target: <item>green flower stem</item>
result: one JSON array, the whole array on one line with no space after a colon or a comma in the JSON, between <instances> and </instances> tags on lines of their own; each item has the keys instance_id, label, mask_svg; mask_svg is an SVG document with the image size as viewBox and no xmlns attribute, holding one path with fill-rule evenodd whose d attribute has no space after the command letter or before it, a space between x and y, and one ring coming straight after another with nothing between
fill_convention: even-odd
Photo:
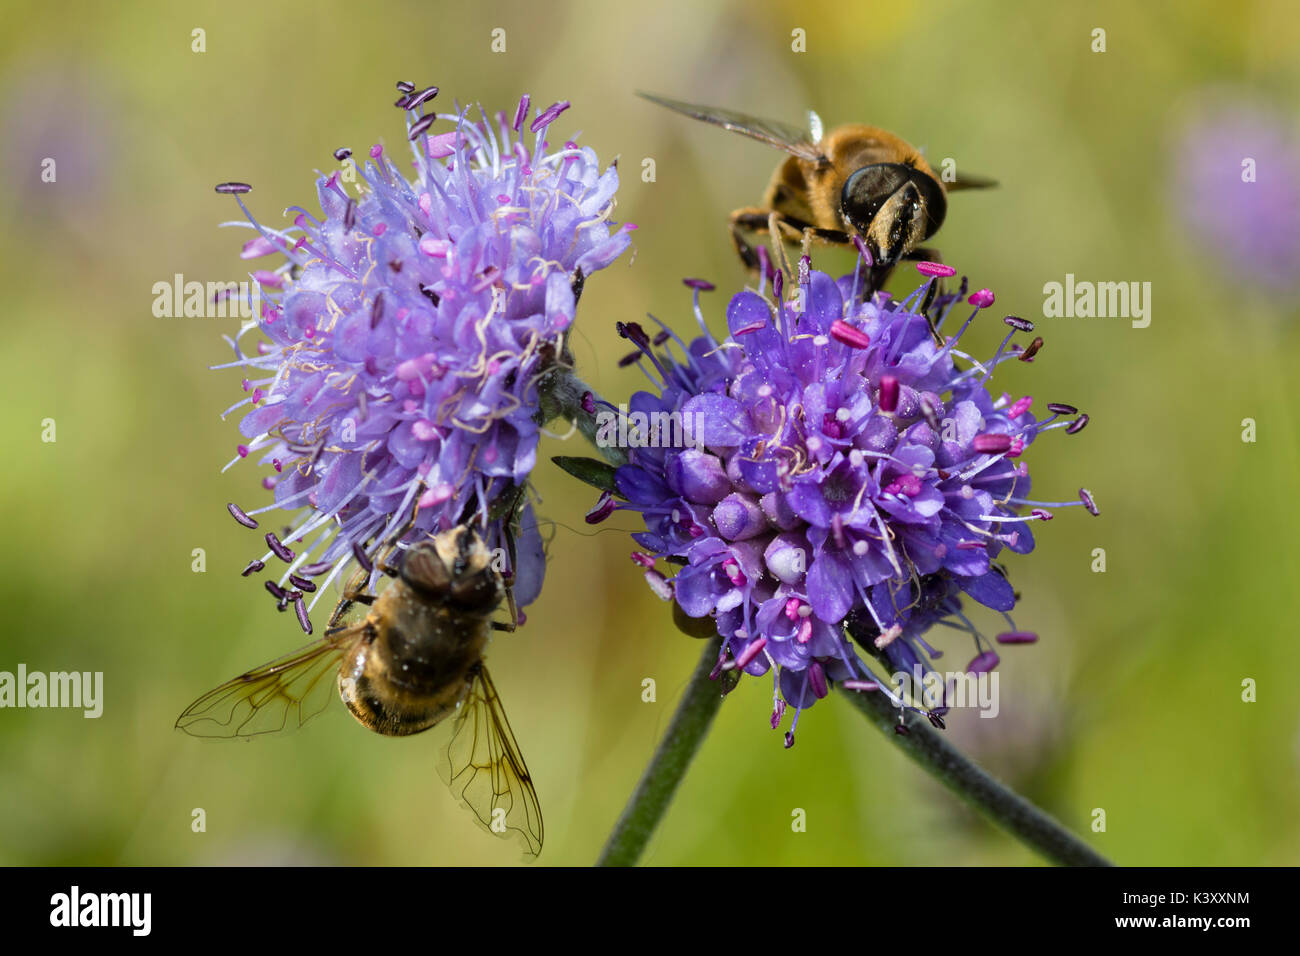
<instances>
[{"instance_id":1,"label":"green flower stem","mask_svg":"<svg viewBox=\"0 0 1300 956\"><path fill-rule=\"evenodd\" d=\"M1108 866L1112 864L1042 810L1002 784L951 745L922 718L908 711L905 717L906 734L898 734L899 711L884 693L840 690L842 695L909 757L996 825L1055 864L1067 866Z\"/></svg>"},{"instance_id":2,"label":"green flower stem","mask_svg":"<svg viewBox=\"0 0 1300 956\"><path fill-rule=\"evenodd\" d=\"M883 693L840 690L842 695L909 757L999 827L1053 863L1068 866L1108 866L1112 864L1042 810L1002 784L951 745L924 720L910 712L905 712L906 735L897 733L899 711ZM719 682L708 679L721 649L720 639L710 639L667 731L605 845L597 866L627 866L636 864L665 813L678 786L721 705L723 694Z\"/></svg>"},{"instance_id":3,"label":"green flower stem","mask_svg":"<svg viewBox=\"0 0 1300 956\"><path fill-rule=\"evenodd\" d=\"M710 680L709 676L718 660L721 649L721 638L709 639L683 697L661 742L610 836L597 863L598 866L630 866L636 864L667 809L678 786L720 707L723 699L723 684L718 680Z\"/></svg>"}]
</instances>

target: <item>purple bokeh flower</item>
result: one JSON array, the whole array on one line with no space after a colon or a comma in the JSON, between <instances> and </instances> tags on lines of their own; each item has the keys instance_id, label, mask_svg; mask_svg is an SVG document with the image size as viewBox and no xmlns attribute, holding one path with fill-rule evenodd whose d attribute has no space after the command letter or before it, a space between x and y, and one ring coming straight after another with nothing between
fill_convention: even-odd
<instances>
[{"instance_id":1,"label":"purple bokeh flower","mask_svg":"<svg viewBox=\"0 0 1300 956\"><path fill-rule=\"evenodd\" d=\"M504 545L500 502L514 501L534 468L540 426L538 383L564 354L584 278L609 265L629 244L629 226L613 229L610 222L619 177L613 165L602 172L593 150L568 142L553 149L545 134L569 103L558 103L530 117L527 95L511 114L424 112L438 91L400 83L398 105L404 111L415 176L409 180L381 145L374 145L362 167L345 148L334 153L343 169L316 179L320 214L290 206L291 226L277 230L255 220L243 204L243 184L222 184L217 191L234 194L256 235L243 247L243 259L280 255L281 265L252 273L261 290L260 318L246 323L233 343L237 367L245 369L244 397L239 457L253 457L269 471L263 485L274 492L274 503L247 513L230 506L240 523L253 525L251 515L277 508L300 511L291 531L282 540L268 534L269 553L244 573L259 571L274 557L289 563L279 581L266 583L282 609L293 602L307 630L304 590L313 604L352 558L368 568L418 508L408 539L474 519L491 548ZM524 504L515 566L505 568L520 607L536 599L545 562L535 521Z\"/></svg>"},{"instance_id":2,"label":"purple bokeh flower","mask_svg":"<svg viewBox=\"0 0 1300 956\"><path fill-rule=\"evenodd\" d=\"M1223 264L1225 274L1247 276L1275 291L1293 291L1300 287L1300 132L1292 117L1241 97L1224 94L1207 94L1204 102L1183 122L1174 151L1176 161L1172 185L1172 201L1188 231L1205 254Z\"/></svg>"},{"instance_id":3,"label":"purple bokeh flower","mask_svg":"<svg viewBox=\"0 0 1300 956\"><path fill-rule=\"evenodd\" d=\"M1042 340L1021 347L1010 340L1019 332L1033 332L1032 323L1009 315L1007 334L993 358L978 363L958 348L965 329L995 299L989 290L938 296L934 283L954 270L922 262L925 283L900 303L885 293L862 297L860 269L838 281L812 269L805 257L793 296L782 296L780 273L773 293L746 291L732 297L726 315L729 334L718 342L705 325L698 298L709 285L691 279L701 336L687 344L665 329L652 341L638 325L619 326L658 376L655 392L637 392L629 404L630 416L676 413L695 439L686 447L633 447L614 477L626 509L642 513L646 529L632 535L646 552L633 555L660 596L672 596L690 618L712 617L725 640L719 668L774 675L774 728L790 703L797 711L786 739L790 745L799 711L826 695L833 680L894 695L871 671L860 650L896 671L929 673L938 652L922 635L941 620L973 635L975 656L963 671L986 671L998 663L991 644L962 613L965 597L1007 616L1017 598L996 560L1003 549L1025 554L1035 546L1030 523L1051 518L1049 507L1082 504L1097 513L1086 490L1072 502L1040 502L1029 499L1030 476L1021 456L1041 433L1062 428L1078 433L1088 422L1073 406L1052 404L1041 419L1031 412L1032 399L992 394L987 386L996 366L1008 360L1032 361ZM975 307L960 329L945 339L941 332L962 300ZM1002 643L1031 642L1008 617ZM676 570L670 579L652 568L660 559ZM924 713L941 723L942 707Z\"/></svg>"}]
</instances>

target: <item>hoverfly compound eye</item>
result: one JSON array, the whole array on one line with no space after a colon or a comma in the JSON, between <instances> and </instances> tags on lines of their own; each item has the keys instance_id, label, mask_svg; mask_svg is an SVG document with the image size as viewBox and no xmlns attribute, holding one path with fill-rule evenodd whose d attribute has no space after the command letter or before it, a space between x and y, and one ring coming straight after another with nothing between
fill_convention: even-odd
<instances>
[{"instance_id":1,"label":"hoverfly compound eye","mask_svg":"<svg viewBox=\"0 0 1300 956\"><path fill-rule=\"evenodd\" d=\"M451 584L452 574L436 547L430 543L421 543L408 550L402 559L400 571L403 580L409 585L425 592L436 593L444 590Z\"/></svg>"},{"instance_id":2,"label":"hoverfly compound eye","mask_svg":"<svg viewBox=\"0 0 1300 956\"><path fill-rule=\"evenodd\" d=\"M488 613L496 608L502 600L503 588L497 573L489 566L459 578L452 585L449 595L450 600L457 606L466 610Z\"/></svg>"},{"instance_id":3,"label":"hoverfly compound eye","mask_svg":"<svg viewBox=\"0 0 1300 956\"><path fill-rule=\"evenodd\" d=\"M935 233L943 223L946 216L947 200L943 188L933 177L914 169L911 172L910 180L920 194L926 218L925 230L923 238L927 239Z\"/></svg>"},{"instance_id":4,"label":"hoverfly compound eye","mask_svg":"<svg viewBox=\"0 0 1300 956\"><path fill-rule=\"evenodd\" d=\"M908 182L912 168L900 164L886 163L866 166L857 170L846 179L841 191L840 206L843 217L855 230L864 235L868 232L875 217L890 197Z\"/></svg>"}]
</instances>

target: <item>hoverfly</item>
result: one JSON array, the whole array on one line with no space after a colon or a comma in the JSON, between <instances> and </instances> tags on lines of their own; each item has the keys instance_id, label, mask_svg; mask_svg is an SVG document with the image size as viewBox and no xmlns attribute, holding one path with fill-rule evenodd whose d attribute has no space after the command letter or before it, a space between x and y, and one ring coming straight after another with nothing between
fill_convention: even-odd
<instances>
[{"instance_id":1,"label":"hoverfly","mask_svg":"<svg viewBox=\"0 0 1300 956\"><path fill-rule=\"evenodd\" d=\"M938 259L938 253L920 245L936 233L945 219L948 191L997 185L992 179L969 176L944 183L917 149L889 131L862 124L846 124L825 133L820 117L810 110L808 130L722 108L691 104L639 91L640 97L696 119L745 135L790 154L776 169L760 206L740 207L729 216L730 234L742 263L750 270L760 269L760 260L747 234L779 234L783 240L848 244L860 236L872 258L872 288L879 288L897 262L903 259Z\"/></svg>"},{"instance_id":2,"label":"hoverfly","mask_svg":"<svg viewBox=\"0 0 1300 956\"><path fill-rule=\"evenodd\" d=\"M483 658L492 630L514 630L517 617L512 593L493 564L491 552L471 523L462 523L403 548L396 545L411 525L396 534L378 568L393 579L378 595L360 590L367 573L359 569L319 641L241 675L197 699L178 719L176 727L198 737L243 738L294 730L322 711L336 692L359 723L382 735L401 736L419 733L453 716L452 736L439 761L439 774L484 829L521 838L529 855L537 857L543 844L543 823L536 791ZM512 617L507 624L490 619L505 598ZM398 553L396 565L387 562Z\"/></svg>"}]
</instances>

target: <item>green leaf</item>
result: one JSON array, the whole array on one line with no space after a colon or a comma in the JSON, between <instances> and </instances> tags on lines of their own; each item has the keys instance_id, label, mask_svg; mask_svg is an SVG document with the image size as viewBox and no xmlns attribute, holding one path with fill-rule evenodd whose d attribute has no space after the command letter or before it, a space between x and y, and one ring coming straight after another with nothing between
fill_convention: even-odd
<instances>
[{"instance_id":1,"label":"green leaf","mask_svg":"<svg viewBox=\"0 0 1300 956\"><path fill-rule=\"evenodd\" d=\"M567 473L581 481L599 490L611 493L621 498L615 483L615 467L607 463L591 458L567 456L556 456L551 459L555 464Z\"/></svg>"}]
</instances>

